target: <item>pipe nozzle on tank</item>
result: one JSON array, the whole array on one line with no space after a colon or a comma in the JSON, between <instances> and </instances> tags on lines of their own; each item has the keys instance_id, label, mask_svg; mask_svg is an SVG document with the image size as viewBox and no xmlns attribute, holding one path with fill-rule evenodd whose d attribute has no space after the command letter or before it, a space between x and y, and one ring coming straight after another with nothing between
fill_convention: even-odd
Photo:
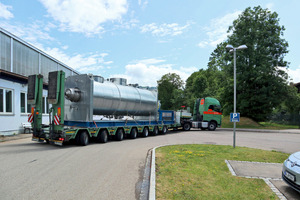
<instances>
[{"instance_id":1,"label":"pipe nozzle on tank","mask_svg":"<svg viewBox=\"0 0 300 200\"><path fill-rule=\"evenodd\" d=\"M65 93L66 99L70 100L72 102L78 102L80 100L81 96L81 91L77 88L69 88L67 89L66 89Z\"/></svg>"}]
</instances>

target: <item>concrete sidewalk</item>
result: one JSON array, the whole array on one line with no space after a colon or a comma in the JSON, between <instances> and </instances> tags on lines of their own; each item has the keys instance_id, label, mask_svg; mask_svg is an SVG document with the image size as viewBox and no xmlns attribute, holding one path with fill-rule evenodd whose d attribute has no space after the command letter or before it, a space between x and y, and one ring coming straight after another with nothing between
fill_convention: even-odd
<instances>
[{"instance_id":1,"label":"concrete sidewalk","mask_svg":"<svg viewBox=\"0 0 300 200\"><path fill-rule=\"evenodd\" d=\"M229 169L234 176L236 176L248 178L253 178L262 179L265 181L281 200L287 199L290 200L295 200L300 199L300 194L287 185L281 178L282 164L280 163L267 163L257 162L239 161L227 160L229 161L224 161L226 162Z\"/></svg>"},{"instance_id":2,"label":"concrete sidewalk","mask_svg":"<svg viewBox=\"0 0 300 200\"><path fill-rule=\"evenodd\" d=\"M27 138L31 138L32 136L32 134L15 134L17 135L12 135L6 136L0 135L0 142L4 142L14 140L22 139Z\"/></svg>"}]
</instances>

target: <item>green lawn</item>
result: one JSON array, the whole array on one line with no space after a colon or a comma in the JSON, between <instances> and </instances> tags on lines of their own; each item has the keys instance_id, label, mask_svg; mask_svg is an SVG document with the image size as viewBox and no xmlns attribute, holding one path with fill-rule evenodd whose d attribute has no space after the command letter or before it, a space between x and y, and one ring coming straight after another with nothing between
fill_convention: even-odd
<instances>
[{"instance_id":1,"label":"green lawn","mask_svg":"<svg viewBox=\"0 0 300 200\"><path fill-rule=\"evenodd\" d=\"M277 197L265 183L262 179L250 179L232 176L225 162L225 159L230 160L282 163L288 156L288 154L272 151L265 151L256 149L237 147L234 150L231 146L209 145L177 145L158 148L156 151L156 199L193 199L226 199L230 200L235 199L278 199Z\"/></svg>"},{"instance_id":2,"label":"green lawn","mask_svg":"<svg viewBox=\"0 0 300 200\"><path fill-rule=\"evenodd\" d=\"M245 117L241 117L239 122L236 123L237 128L241 128L258 129L271 129L276 130L289 129L297 129L300 127L298 126L292 125L288 125L278 124L267 122L256 122L251 119ZM230 122L230 116L223 116L222 120L222 124L221 127L224 128L233 128L233 124L234 123Z\"/></svg>"}]
</instances>

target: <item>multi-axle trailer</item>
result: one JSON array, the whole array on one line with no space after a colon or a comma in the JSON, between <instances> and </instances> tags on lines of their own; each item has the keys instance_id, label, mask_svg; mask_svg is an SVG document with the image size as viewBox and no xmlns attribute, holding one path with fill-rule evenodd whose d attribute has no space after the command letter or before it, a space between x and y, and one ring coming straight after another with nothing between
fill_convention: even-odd
<instances>
[{"instance_id":1,"label":"multi-axle trailer","mask_svg":"<svg viewBox=\"0 0 300 200\"><path fill-rule=\"evenodd\" d=\"M139 135L146 138L149 135L166 134L169 129L182 129L188 131L192 127L204 129L213 130L221 125L221 121L220 104L216 99L210 98L199 100L195 102L197 116L192 116L188 111L174 111L160 110L156 91L137 88L132 86L120 85L110 82L98 82L86 74L71 76L66 79L64 71L55 71L49 73L48 90L48 103L53 105L49 111L49 125L43 125L41 113L42 107L42 100L43 78L41 75L33 75L29 76L28 87L28 101L32 106L32 112L28 119L32 119L33 135L33 140L43 142L59 145L72 140L78 144L83 146L88 145L90 141L94 140L101 143L106 143L109 137L113 137L117 140L120 141L127 137L134 139ZM101 120L94 120L95 115L101 116Z\"/></svg>"}]
</instances>

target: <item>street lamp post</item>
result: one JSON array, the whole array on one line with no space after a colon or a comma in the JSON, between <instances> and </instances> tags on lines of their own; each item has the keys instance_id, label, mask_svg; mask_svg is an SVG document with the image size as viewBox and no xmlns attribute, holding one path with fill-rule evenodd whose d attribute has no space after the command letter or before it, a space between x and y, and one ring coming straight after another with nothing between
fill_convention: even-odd
<instances>
[{"instance_id":1,"label":"street lamp post","mask_svg":"<svg viewBox=\"0 0 300 200\"><path fill-rule=\"evenodd\" d=\"M233 45L228 44L226 47L228 50L229 48L231 53L233 50L234 58L234 113L236 113L236 50L240 50L245 49L248 47L245 45L241 45L238 47L237 48L232 46ZM233 137L233 146L235 149L236 137L236 123L234 120L233 124L234 122Z\"/></svg>"}]
</instances>

